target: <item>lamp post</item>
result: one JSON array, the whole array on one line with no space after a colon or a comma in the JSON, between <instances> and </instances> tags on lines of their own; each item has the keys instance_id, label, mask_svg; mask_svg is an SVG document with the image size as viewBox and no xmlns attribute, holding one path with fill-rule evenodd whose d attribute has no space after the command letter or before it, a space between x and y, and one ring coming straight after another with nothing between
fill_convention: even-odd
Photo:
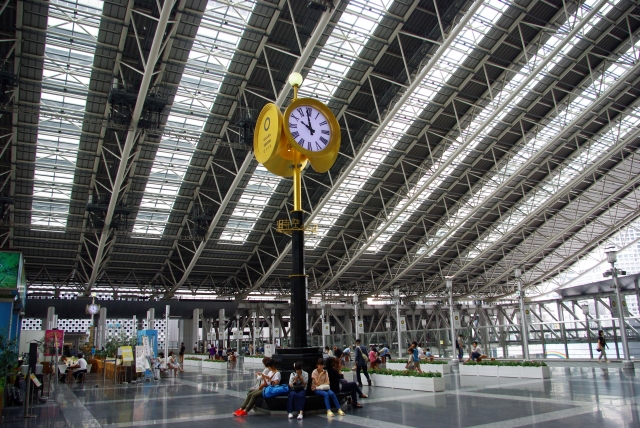
<instances>
[{"instance_id":1,"label":"lamp post","mask_svg":"<svg viewBox=\"0 0 640 428\"><path fill-rule=\"evenodd\" d=\"M355 325L354 330L355 332L354 337L356 341L359 337L359 320L358 307L359 305L358 296L354 294L353 299L354 311L355 321Z\"/></svg>"},{"instance_id":2,"label":"lamp post","mask_svg":"<svg viewBox=\"0 0 640 428\"><path fill-rule=\"evenodd\" d=\"M454 319L453 296L453 284L452 279L448 278L445 281L449 296L450 320L451 335L452 357L452 364L456 364L459 362L457 358L456 351L456 333Z\"/></svg>"},{"instance_id":3,"label":"lamp post","mask_svg":"<svg viewBox=\"0 0 640 428\"><path fill-rule=\"evenodd\" d=\"M397 326L398 348L398 358L402 360L401 332L400 319L400 313L399 309L400 303L400 292L398 288L394 288L394 295L396 306L396 322Z\"/></svg>"},{"instance_id":4,"label":"lamp post","mask_svg":"<svg viewBox=\"0 0 640 428\"><path fill-rule=\"evenodd\" d=\"M252 314L253 322L252 327L253 325L252 343L253 341L253 352L250 354L253 355L256 353L256 338L257 330L258 330L256 326L256 312L253 312Z\"/></svg>"},{"instance_id":5,"label":"lamp post","mask_svg":"<svg viewBox=\"0 0 640 428\"><path fill-rule=\"evenodd\" d=\"M322 346L323 352L326 345L325 332L325 303L323 300L321 303L321 328Z\"/></svg>"},{"instance_id":6,"label":"lamp post","mask_svg":"<svg viewBox=\"0 0 640 428\"><path fill-rule=\"evenodd\" d=\"M522 271L519 267L514 270L514 275L516 279L518 289L519 301L519 305L521 321L521 333L523 348L524 360L530 360L529 351L529 345L528 343L529 335L524 302L524 293L522 289L521 279Z\"/></svg>"},{"instance_id":7,"label":"lamp post","mask_svg":"<svg viewBox=\"0 0 640 428\"><path fill-rule=\"evenodd\" d=\"M271 309L271 331L272 343L275 347L275 314L276 310L275 309Z\"/></svg>"},{"instance_id":8,"label":"lamp post","mask_svg":"<svg viewBox=\"0 0 640 428\"><path fill-rule=\"evenodd\" d=\"M618 315L620 327L620 332L624 353L623 369L627 369L634 370L634 363L631 361L630 356L625 324L622 300L618 278L618 272L624 275L627 273L617 268L616 269L615 264L617 261L617 254L615 250L610 250L606 252L607 260L611 265L611 269L603 274L604 277L612 276L613 282L613 287L616 292L616 302L618 309Z\"/></svg>"}]
</instances>

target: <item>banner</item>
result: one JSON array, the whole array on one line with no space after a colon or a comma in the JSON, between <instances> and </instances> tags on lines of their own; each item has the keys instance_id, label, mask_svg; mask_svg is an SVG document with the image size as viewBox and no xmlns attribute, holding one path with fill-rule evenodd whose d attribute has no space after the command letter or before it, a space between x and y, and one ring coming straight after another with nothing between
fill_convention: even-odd
<instances>
[{"instance_id":1,"label":"banner","mask_svg":"<svg viewBox=\"0 0 640 428\"><path fill-rule=\"evenodd\" d=\"M322 329L324 337L325 336L330 335L330 323L323 323L323 329Z\"/></svg>"},{"instance_id":2,"label":"banner","mask_svg":"<svg viewBox=\"0 0 640 428\"><path fill-rule=\"evenodd\" d=\"M407 331L407 329L406 320L404 316L400 316L402 317L399 317L399 321L400 331Z\"/></svg>"},{"instance_id":3,"label":"banner","mask_svg":"<svg viewBox=\"0 0 640 428\"><path fill-rule=\"evenodd\" d=\"M121 346L121 351L123 362L133 362L134 360L132 347L130 346L123 346L122 348Z\"/></svg>"},{"instance_id":4,"label":"banner","mask_svg":"<svg viewBox=\"0 0 640 428\"><path fill-rule=\"evenodd\" d=\"M461 328L460 312L454 312L454 328L459 329Z\"/></svg>"},{"instance_id":5,"label":"banner","mask_svg":"<svg viewBox=\"0 0 640 428\"><path fill-rule=\"evenodd\" d=\"M8 252L2 251L0 254L0 288L14 289L18 288L18 280L20 269L20 265L21 253L17 252Z\"/></svg>"},{"instance_id":6,"label":"banner","mask_svg":"<svg viewBox=\"0 0 640 428\"><path fill-rule=\"evenodd\" d=\"M44 356L56 356L56 346L58 350L57 353L58 357L62 355L62 350L64 342L64 330L45 330L45 345Z\"/></svg>"},{"instance_id":7,"label":"banner","mask_svg":"<svg viewBox=\"0 0 640 428\"><path fill-rule=\"evenodd\" d=\"M145 372L145 370L150 368L149 365L148 360L145 355L145 347L143 346L137 346L135 347L136 357L136 372L141 373L141 372Z\"/></svg>"},{"instance_id":8,"label":"banner","mask_svg":"<svg viewBox=\"0 0 640 428\"><path fill-rule=\"evenodd\" d=\"M264 356L267 357L271 357L275 352L275 344L265 344L264 347Z\"/></svg>"},{"instance_id":9,"label":"banner","mask_svg":"<svg viewBox=\"0 0 640 428\"><path fill-rule=\"evenodd\" d=\"M364 325L363 321L358 321L357 324L357 333L359 334L363 334L364 332Z\"/></svg>"}]
</instances>

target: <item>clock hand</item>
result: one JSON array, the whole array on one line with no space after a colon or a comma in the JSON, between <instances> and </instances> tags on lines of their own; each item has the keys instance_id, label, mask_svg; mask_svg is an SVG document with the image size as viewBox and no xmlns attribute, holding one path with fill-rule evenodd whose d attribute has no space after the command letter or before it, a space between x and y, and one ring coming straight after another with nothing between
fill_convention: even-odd
<instances>
[{"instance_id":1,"label":"clock hand","mask_svg":"<svg viewBox=\"0 0 640 428\"><path fill-rule=\"evenodd\" d=\"M315 132L315 131L311 126L310 119L310 115L307 111L308 125L309 126L307 126L312 136Z\"/></svg>"}]
</instances>

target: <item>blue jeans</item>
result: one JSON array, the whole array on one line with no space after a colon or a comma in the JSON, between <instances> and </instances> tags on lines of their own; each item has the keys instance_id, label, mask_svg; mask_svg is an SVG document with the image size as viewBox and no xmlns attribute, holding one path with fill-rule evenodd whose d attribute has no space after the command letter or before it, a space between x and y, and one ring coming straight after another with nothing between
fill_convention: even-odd
<instances>
[{"instance_id":1,"label":"blue jeans","mask_svg":"<svg viewBox=\"0 0 640 428\"><path fill-rule=\"evenodd\" d=\"M303 411L304 409L306 397L306 390L296 391L290 390L288 399L287 412L291 413L296 410L299 411Z\"/></svg>"},{"instance_id":2,"label":"blue jeans","mask_svg":"<svg viewBox=\"0 0 640 428\"><path fill-rule=\"evenodd\" d=\"M319 390L315 390L315 394L323 396L325 404L326 409L329 410L331 409L330 400L330 398L333 402L335 408L340 408L340 405L338 401L337 397L334 392L330 390L325 391Z\"/></svg>"}]
</instances>

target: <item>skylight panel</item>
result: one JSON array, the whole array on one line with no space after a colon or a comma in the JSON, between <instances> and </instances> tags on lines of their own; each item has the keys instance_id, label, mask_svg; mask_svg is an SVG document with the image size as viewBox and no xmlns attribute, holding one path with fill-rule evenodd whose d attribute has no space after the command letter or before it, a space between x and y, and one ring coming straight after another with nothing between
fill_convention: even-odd
<instances>
[{"instance_id":1,"label":"skylight panel","mask_svg":"<svg viewBox=\"0 0 640 428\"><path fill-rule=\"evenodd\" d=\"M397 204L395 210L402 209L417 190L430 180L443 162L447 160L463 145L467 143L466 138L477 130L506 97L513 93L535 67L550 54L553 50L571 30L569 23L565 23L556 34L552 35L535 55L528 56L529 62L497 93L493 93L494 99L475 116L470 123L446 149L444 153L418 182L403 200ZM379 251L419 207L458 166L484 138L490 136L492 132L518 103L528 95L568 53L582 38L576 37L564 46L560 53L547 64L544 71L540 72L526 87L505 109L500 118L494 119L476 139L468 145L466 150L459 154L455 160L440 173L439 177L430 184L428 189L423 193L423 197L410 204L404 211L367 250L372 251ZM582 16L586 15L597 1L591 0L584 3L576 14ZM596 22L586 24L582 31L583 35L587 33L605 17L602 12L596 15ZM447 223L451 224L448 220L443 227L448 228ZM380 221L379 229L385 223ZM474 202L482 203L483 199ZM508 167L513 168L513 164ZM459 214L454 217L459 218Z\"/></svg>"},{"instance_id":2,"label":"skylight panel","mask_svg":"<svg viewBox=\"0 0 640 428\"><path fill-rule=\"evenodd\" d=\"M380 164L379 153L389 153L409 128L411 121L407 118L412 118L421 113L425 105L429 103L459 67L458 53L462 52L468 54L491 28L507 8L508 4L499 0L494 0L486 3L470 21L463 31L456 38L444 56L445 60L439 62L422 81L419 88L409 97L409 101L401 107L381 136L375 141L359 163L355 167L351 174L368 178L375 172L369 165L373 164ZM341 187L333 196L342 196L341 214L358 193ZM315 221L332 226L339 217L332 214L329 218L325 218L327 210L325 206L316 217ZM319 228L318 235L312 240L307 240L305 245L314 246L326 235L330 227ZM491 22L485 16L483 19L483 12L490 16L495 16ZM500 13L492 14L496 11Z\"/></svg>"},{"instance_id":3,"label":"skylight panel","mask_svg":"<svg viewBox=\"0 0 640 428\"><path fill-rule=\"evenodd\" d=\"M150 236L163 234L179 192L182 182L190 164L195 147L192 139L182 139L176 136L185 133L190 137L199 137L204 129L211 110L215 102L220 86L235 53L244 28L255 5L254 0L236 1L216 1L210 0L207 6L187 61L165 128L172 136L163 137L156 155L133 229L134 233Z\"/></svg>"},{"instance_id":4,"label":"skylight panel","mask_svg":"<svg viewBox=\"0 0 640 428\"><path fill-rule=\"evenodd\" d=\"M312 97L320 100L325 103L332 99L336 90L350 69L377 26L384 16L392 0L355 0L350 2L314 63L312 69L308 72L303 84L298 93L300 97ZM239 222L246 218L250 219L254 224L260 213L256 217L252 217L254 210L247 214L247 205L244 200L245 195L260 195L268 200L277 186L272 186L253 188L247 187L237 205L220 237L221 241L239 244L244 243L251 232L253 228L246 228L245 222L239 227ZM280 183L281 179L259 166L251 180L267 180L271 183ZM325 219L319 223L329 225ZM306 240L311 244L315 240ZM330 224L336 221L333 219Z\"/></svg>"},{"instance_id":5,"label":"skylight panel","mask_svg":"<svg viewBox=\"0 0 640 428\"><path fill-rule=\"evenodd\" d=\"M39 118L34 176L31 221L32 226L57 227L66 228L79 144L94 54L103 6L103 2L96 0L83 0L71 1L51 0L47 25L47 33L44 52L42 90L41 95L41 114ZM52 118L48 113L63 114L64 118Z\"/></svg>"}]
</instances>

